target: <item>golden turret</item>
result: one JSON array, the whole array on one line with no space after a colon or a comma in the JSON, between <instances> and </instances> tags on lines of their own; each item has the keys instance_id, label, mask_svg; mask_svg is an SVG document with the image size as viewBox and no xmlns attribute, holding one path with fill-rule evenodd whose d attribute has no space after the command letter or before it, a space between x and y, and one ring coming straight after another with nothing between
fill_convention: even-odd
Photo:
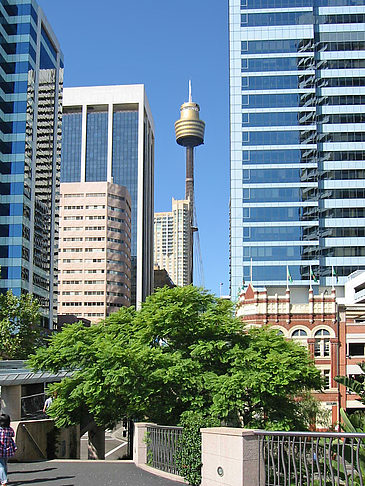
<instances>
[{"instance_id":1,"label":"golden turret","mask_svg":"<svg viewBox=\"0 0 365 486\"><path fill-rule=\"evenodd\" d=\"M177 143L185 147L194 147L204 143L205 122L199 119L199 114L200 108L198 104L192 101L191 96L191 84L189 84L189 101L181 105L180 112L180 119L175 122L175 131Z\"/></svg>"}]
</instances>

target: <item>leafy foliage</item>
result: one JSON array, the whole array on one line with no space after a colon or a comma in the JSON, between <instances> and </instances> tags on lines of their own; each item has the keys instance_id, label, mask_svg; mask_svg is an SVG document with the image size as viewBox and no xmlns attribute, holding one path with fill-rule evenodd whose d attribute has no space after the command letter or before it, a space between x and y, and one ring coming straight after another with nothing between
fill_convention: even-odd
<instances>
[{"instance_id":1,"label":"leafy foliage","mask_svg":"<svg viewBox=\"0 0 365 486\"><path fill-rule=\"evenodd\" d=\"M342 409L340 409L342 421L340 425L345 432L352 433L365 433L365 414L362 410L349 415ZM351 445L347 444L344 446L345 459L351 463L355 456L358 458L358 474L361 475L361 473L365 471L365 446L362 440L357 439L352 449ZM354 392L359 395L361 402L365 404L365 383L353 377L342 376L338 376L333 379L339 383L345 386ZM336 465L335 466L340 477L345 477L345 472ZM355 476L352 480L356 486L362 484L359 477ZM363 372L365 373L365 362L359 363L359 365Z\"/></svg>"},{"instance_id":2,"label":"leafy foliage","mask_svg":"<svg viewBox=\"0 0 365 486\"><path fill-rule=\"evenodd\" d=\"M332 414L331 410L323 407L321 402L308 390L297 396L298 403L298 407L297 412L303 423L305 429L309 430L314 426L322 429L331 430L335 427L332 424Z\"/></svg>"},{"instance_id":3,"label":"leafy foliage","mask_svg":"<svg viewBox=\"0 0 365 486\"><path fill-rule=\"evenodd\" d=\"M321 385L320 376L303 347L278 335L270 329L245 330L242 322L234 317L231 303L220 299L199 288L188 286L183 288L161 289L147 299L139 311L123 308L96 326L87 329L80 324L67 325L61 333L52 337L47 348L41 349L30 360L31 368L54 371L65 369L74 371L74 375L51 388L59 393L49 412L60 426L77 423L86 409L99 425L111 426L124 416L166 424L176 425L184 411L192 411L215 418L225 424L257 427L304 428L305 424L298 413L298 403L294 398L305 389L319 389Z\"/></svg>"},{"instance_id":4,"label":"leafy foliage","mask_svg":"<svg viewBox=\"0 0 365 486\"><path fill-rule=\"evenodd\" d=\"M12 292L8 290L7 294L0 294L0 359L26 359L30 354L35 352L36 348L41 344L40 328L38 326L40 320L39 307L37 302L30 294L22 295L19 297L14 296Z\"/></svg>"},{"instance_id":5,"label":"leafy foliage","mask_svg":"<svg viewBox=\"0 0 365 486\"><path fill-rule=\"evenodd\" d=\"M179 473L191 486L199 486L201 482L201 469L202 465L201 458L201 445L202 443L200 429L204 427L210 427L219 426L220 424L219 420L209 417L205 417L200 413L188 412L184 412L181 417L180 425L183 426L182 436L178 445L178 451L175 458Z\"/></svg>"},{"instance_id":6,"label":"leafy foliage","mask_svg":"<svg viewBox=\"0 0 365 486\"><path fill-rule=\"evenodd\" d=\"M364 381L360 381L353 377L341 376L335 376L334 380L350 389L350 390L359 395L361 402L365 404L365 383ZM361 362L363 363L359 363L359 365L363 372L365 373L365 362Z\"/></svg>"}]
</instances>

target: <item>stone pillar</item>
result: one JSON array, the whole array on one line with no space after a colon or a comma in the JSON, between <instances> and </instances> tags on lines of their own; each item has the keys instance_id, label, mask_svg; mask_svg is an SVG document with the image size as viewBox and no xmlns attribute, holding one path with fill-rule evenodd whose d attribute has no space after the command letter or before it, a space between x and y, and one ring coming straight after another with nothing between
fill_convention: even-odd
<instances>
[{"instance_id":1,"label":"stone pillar","mask_svg":"<svg viewBox=\"0 0 365 486\"><path fill-rule=\"evenodd\" d=\"M145 465L147 462L147 442L146 444L147 427L157 425L153 423L136 422L134 423L133 446L133 461L137 466L141 465Z\"/></svg>"},{"instance_id":2,"label":"stone pillar","mask_svg":"<svg viewBox=\"0 0 365 486\"><path fill-rule=\"evenodd\" d=\"M202 440L202 479L201 486L264 486L265 482L265 477L264 464L260 453L259 442L259 438L252 430L224 427L217 427L215 428L201 428Z\"/></svg>"},{"instance_id":3,"label":"stone pillar","mask_svg":"<svg viewBox=\"0 0 365 486\"><path fill-rule=\"evenodd\" d=\"M315 345L315 338L308 338L307 341L309 353L312 359L315 359L314 351Z\"/></svg>"},{"instance_id":4,"label":"stone pillar","mask_svg":"<svg viewBox=\"0 0 365 486\"><path fill-rule=\"evenodd\" d=\"M11 386L1 386L1 412L9 415L12 421L17 421L21 420L21 385L15 385Z\"/></svg>"},{"instance_id":5,"label":"stone pillar","mask_svg":"<svg viewBox=\"0 0 365 486\"><path fill-rule=\"evenodd\" d=\"M105 459L105 431L103 427L98 426L93 422L88 429L88 459L90 460Z\"/></svg>"},{"instance_id":6,"label":"stone pillar","mask_svg":"<svg viewBox=\"0 0 365 486\"><path fill-rule=\"evenodd\" d=\"M338 384L334 381L334 377L338 375L338 350L339 342L338 338L330 338L330 343L331 349L330 347L331 368L331 382L330 384L331 388L335 388Z\"/></svg>"},{"instance_id":7,"label":"stone pillar","mask_svg":"<svg viewBox=\"0 0 365 486\"><path fill-rule=\"evenodd\" d=\"M314 296L312 287L310 285L308 301L309 305L310 317L310 323L313 323L314 321Z\"/></svg>"}]
</instances>

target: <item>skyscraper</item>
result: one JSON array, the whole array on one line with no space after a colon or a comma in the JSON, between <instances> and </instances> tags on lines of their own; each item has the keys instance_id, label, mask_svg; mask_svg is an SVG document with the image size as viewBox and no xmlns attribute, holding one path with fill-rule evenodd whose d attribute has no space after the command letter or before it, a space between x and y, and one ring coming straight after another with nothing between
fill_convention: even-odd
<instances>
[{"instance_id":1,"label":"skyscraper","mask_svg":"<svg viewBox=\"0 0 365 486\"><path fill-rule=\"evenodd\" d=\"M0 152L0 259L1 271L0 288L2 292L11 289L16 296L24 292L32 292L40 303L45 326L52 327L53 316L57 304L54 293L57 253L55 242L57 235L57 213L61 142L63 59L58 42L42 11L34 0L2 0L0 5L1 31L0 41L2 61L0 69L1 86L0 95L0 129L1 133Z\"/></svg>"},{"instance_id":2,"label":"skyscraper","mask_svg":"<svg viewBox=\"0 0 365 486\"><path fill-rule=\"evenodd\" d=\"M122 306L130 306L130 283L131 261L130 255L131 239L130 233L131 223L131 206L129 193L124 186L99 181L99 182L62 183L60 189L59 259L58 308L58 315L71 315L87 319L94 323L99 321Z\"/></svg>"},{"instance_id":3,"label":"skyscraper","mask_svg":"<svg viewBox=\"0 0 365 486\"><path fill-rule=\"evenodd\" d=\"M64 89L63 114L61 182L110 182L127 187L131 197L131 303L139 305L153 290L153 205L154 183L154 129L152 117L143 85L127 85L125 86L107 86L68 88Z\"/></svg>"},{"instance_id":4,"label":"skyscraper","mask_svg":"<svg viewBox=\"0 0 365 486\"><path fill-rule=\"evenodd\" d=\"M365 268L365 129L365 0L229 0L230 47L231 192L231 293L234 297L243 283L252 280L255 285L286 285L288 267L294 286L317 281L322 285L333 285L332 271L337 273L339 284L343 284L346 276L355 270Z\"/></svg>"},{"instance_id":5,"label":"skyscraper","mask_svg":"<svg viewBox=\"0 0 365 486\"><path fill-rule=\"evenodd\" d=\"M191 260L190 255L192 231L191 230L189 200L176 200L172 198L172 211L155 213L154 222L154 262L161 269L166 269L171 279L175 285L180 286L189 285L191 276Z\"/></svg>"}]
</instances>

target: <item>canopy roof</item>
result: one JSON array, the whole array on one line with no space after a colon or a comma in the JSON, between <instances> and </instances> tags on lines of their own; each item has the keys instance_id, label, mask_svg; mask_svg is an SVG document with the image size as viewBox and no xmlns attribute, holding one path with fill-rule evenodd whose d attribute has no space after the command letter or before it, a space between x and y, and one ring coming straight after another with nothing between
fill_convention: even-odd
<instances>
[{"instance_id":1,"label":"canopy roof","mask_svg":"<svg viewBox=\"0 0 365 486\"><path fill-rule=\"evenodd\" d=\"M25 361L17 360L4 361L0 361L0 386L8 386L28 384L46 383L58 381L67 376L71 376L72 373L65 371L60 372L55 374L47 372L33 372L25 367Z\"/></svg>"}]
</instances>

